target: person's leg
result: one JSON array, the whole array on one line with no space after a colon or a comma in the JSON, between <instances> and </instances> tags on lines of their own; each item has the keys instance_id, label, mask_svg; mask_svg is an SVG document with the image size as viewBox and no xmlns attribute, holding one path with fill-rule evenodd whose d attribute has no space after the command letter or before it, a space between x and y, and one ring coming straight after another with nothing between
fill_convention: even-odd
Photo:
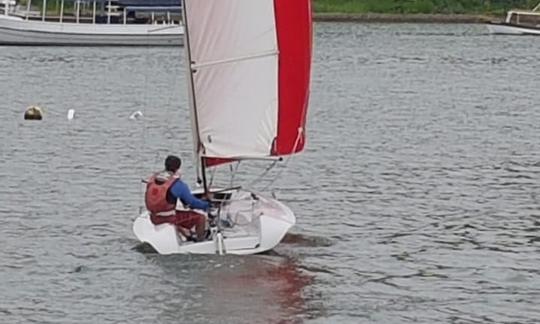
<instances>
[{"instance_id":1,"label":"person's leg","mask_svg":"<svg viewBox=\"0 0 540 324\"><path fill-rule=\"evenodd\" d=\"M198 223L195 225L197 236L198 241L203 241L206 237L206 219L204 215L198 214L198 217L196 221Z\"/></svg>"},{"instance_id":2,"label":"person's leg","mask_svg":"<svg viewBox=\"0 0 540 324\"><path fill-rule=\"evenodd\" d=\"M177 229L180 234L187 239L190 239L192 235L190 229L185 228L181 226L177 226Z\"/></svg>"},{"instance_id":3,"label":"person's leg","mask_svg":"<svg viewBox=\"0 0 540 324\"><path fill-rule=\"evenodd\" d=\"M158 216L153 214L151 214L150 217L151 222L155 225L160 225L166 223L171 223L172 220L173 222L173 219L169 217Z\"/></svg>"},{"instance_id":4,"label":"person's leg","mask_svg":"<svg viewBox=\"0 0 540 324\"><path fill-rule=\"evenodd\" d=\"M197 237L197 240L200 241L204 240L206 233L205 226L206 228L206 220L205 216L199 213L192 211L177 211L176 218L176 224L179 229L181 228L191 230L194 226Z\"/></svg>"}]
</instances>

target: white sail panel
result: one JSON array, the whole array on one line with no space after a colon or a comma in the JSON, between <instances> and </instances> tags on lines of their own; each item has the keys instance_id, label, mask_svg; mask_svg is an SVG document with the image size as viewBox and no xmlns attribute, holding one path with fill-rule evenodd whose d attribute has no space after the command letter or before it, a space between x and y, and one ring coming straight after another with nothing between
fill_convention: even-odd
<instances>
[{"instance_id":1,"label":"white sail panel","mask_svg":"<svg viewBox=\"0 0 540 324\"><path fill-rule=\"evenodd\" d=\"M193 90L195 110L199 139L205 152L198 152L207 156L222 158L237 157L262 157L270 155L273 142L277 134L278 102L278 70L277 41L273 0L185 0L188 37L192 63Z\"/></svg>"}]
</instances>

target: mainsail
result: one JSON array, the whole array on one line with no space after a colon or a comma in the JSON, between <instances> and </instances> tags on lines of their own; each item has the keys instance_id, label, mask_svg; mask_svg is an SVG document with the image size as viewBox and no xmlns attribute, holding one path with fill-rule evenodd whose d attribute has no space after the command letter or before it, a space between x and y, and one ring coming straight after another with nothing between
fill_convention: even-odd
<instances>
[{"instance_id":1,"label":"mainsail","mask_svg":"<svg viewBox=\"0 0 540 324\"><path fill-rule=\"evenodd\" d=\"M196 153L207 166L235 159L253 159L292 154L303 150L305 142L305 126L309 92L312 45L311 0L184 0L185 45L187 50L194 144Z\"/></svg>"}]
</instances>

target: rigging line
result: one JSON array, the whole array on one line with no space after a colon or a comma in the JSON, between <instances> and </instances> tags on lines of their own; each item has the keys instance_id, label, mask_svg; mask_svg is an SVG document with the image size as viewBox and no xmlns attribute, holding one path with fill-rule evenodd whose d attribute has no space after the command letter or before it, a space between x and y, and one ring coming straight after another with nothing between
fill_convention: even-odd
<instances>
[{"instance_id":1,"label":"rigging line","mask_svg":"<svg viewBox=\"0 0 540 324\"><path fill-rule=\"evenodd\" d=\"M144 120L142 124L141 137L141 141L138 146L138 157L137 162L139 166L138 171L140 178L141 179L145 179L142 177L144 177L143 173L144 171L142 153L145 141L145 128ZM144 183L142 182L140 183L139 184L139 196L141 200L139 202L139 207L141 213L144 205L143 189Z\"/></svg>"},{"instance_id":2,"label":"rigging line","mask_svg":"<svg viewBox=\"0 0 540 324\"><path fill-rule=\"evenodd\" d=\"M267 190L269 186L270 186L276 181L278 177L280 177L283 172L286 168L291 159L294 154L290 154L285 161L283 168L279 170L275 177L264 187L260 190L263 191ZM303 133L303 128L299 128L298 131L297 137L294 144L292 152L295 152L297 148Z\"/></svg>"},{"instance_id":3,"label":"rigging line","mask_svg":"<svg viewBox=\"0 0 540 324\"><path fill-rule=\"evenodd\" d=\"M301 124L302 126L298 128L298 131L296 140L290 155L287 158L285 162L283 167L269 183L264 187L263 187L261 191L264 191L276 181L278 177L280 177L283 172L288 165L292 157L296 151L301 139L303 134L304 134L304 129L306 122L307 106L303 109L301 117ZM307 90L305 94L305 98L304 102L307 104L309 101L309 93L310 93L309 89Z\"/></svg>"},{"instance_id":4,"label":"rigging line","mask_svg":"<svg viewBox=\"0 0 540 324\"><path fill-rule=\"evenodd\" d=\"M213 182L215 174L216 174L216 169L218 168L212 168L210 174L210 178L208 186L209 188L212 187Z\"/></svg>"},{"instance_id":5,"label":"rigging line","mask_svg":"<svg viewBox=\"0 0 540 324\"><path fill-rule=\"evenodd\" d=\"M144 170L144 157L143 157L146 146L146 121L144 115L140 118L142 119L141 139L138 149L138 162L139 168L138 172L139 172L140 179L145 179ZM141 212L144 205L145 205L144 198L144 194L143 189L145 185L142 181L139 185L139 196L141 200L140 205Z\"/></svg>"},{"instance_id":6,"label":"rigging line","mask_svg":"<svg viewBox=\"0 0 540 324\"><path fill-rule=\"evenodd\" d=\"M256 183L263 179L262 178L266 176L270 170L274 168L279 160L274 160L261 174L247 185L249 187L251 187Z\"/></svg>"},{"instance_id":7,"label":"rigging line","mask_svg":"<svg viewBox=\"0 0 540 324\"><path fill-rule=\"evenodd\" d=\"M143 156L146 145L146 122L144 114L140 117L142 120L141 127L142 127L140 136L141 136L139 144L137 153L138 157L137 161L139 178L141 179L145 179L143 162L144 160ZM148 37L146 42L144 59L145 61L143 65L145 69L144 74L143 89L142 110L148 107L148 78L149 70L148 72L149 63L150 47L149 40ZM142 181L139 184L139 213L142 213L143 207L145 206L143 189L145 185ZM136 123L139 120L135 119Z\"/></svg>"},{"instance_id":8,"label":"rigging line","mask_svg":"<svg viewBox=\"0 0 540 324\"><path fill-rule=\"evenodd\" d=\"M178 27L174 25L171 25L167 26L154 29L148 31L149 34L152 33L166 30L175 28Z\"/></svg>"},{"instance_id":9,"label":"rigging line","mask_svg":"<svg viewBox=\"0 0 540 324\"><path fill-rule=\"evenodd\" d=\"M241 160L238 160L234 169L234 171L231 163L230 167L229 165L230 169L231 175L229 187L233 187L234 185L234 179L236 175L240 165Z\"/></svg>"}]
</instances>

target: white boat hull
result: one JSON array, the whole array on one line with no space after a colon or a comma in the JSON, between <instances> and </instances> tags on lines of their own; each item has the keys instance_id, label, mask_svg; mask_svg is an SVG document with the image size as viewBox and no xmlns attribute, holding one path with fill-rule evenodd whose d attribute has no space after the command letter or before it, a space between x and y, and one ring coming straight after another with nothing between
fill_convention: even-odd
<instances>
[{"instance_id":1,"label":"white boat hull","mask_svg":"<svg viewBox=\"0 0 540 324\"><path fill-rule=\"evenodd\" d=\"M26 20L17 17L5 16L0 16L0 45L42 45L97 46L141 46L145 45L162 46L183 46L183 38L184 28L180 25L123 24L109 24L69 23L49 22Z\"/></svg>"},{"instance_id":2,"label":"white boat hull","mask_svg":"<svg viewBox=\"0 0 540 324\"><path fill-rule=\"evenodd\" d=\"M196 254L216 254L221 253L242 255L259 253L273 249L280 242L287 232L295 223L295 216L289 208L275 199L270 199L260 196L253 196L250 192L240 191L233 191L231 197L222 207L219 219L228 221L232 226L221 226L221 232L223 236L223 242L215 236L208 241L200 242L183 241L179 235L175 226L168 224L154 225L150 220L149 214L146 210L134 220L133 227L134 234L141 242L150 244L159 254L191 253ZM223 249L219 248L219 244L223 244Z\"/></svg>"},{"instance_id":3,"label":"white boat hull","mask_svg":"<svg viewBox=\"0 0 540 324\"><path fill-rule=\"evenodd\" d=\"M487 25L488 30L492 34L518 35L540 35L540 28L528 27L513 25L502 23L498 24L492 23Z\"/></svg>"}]
</instances>

